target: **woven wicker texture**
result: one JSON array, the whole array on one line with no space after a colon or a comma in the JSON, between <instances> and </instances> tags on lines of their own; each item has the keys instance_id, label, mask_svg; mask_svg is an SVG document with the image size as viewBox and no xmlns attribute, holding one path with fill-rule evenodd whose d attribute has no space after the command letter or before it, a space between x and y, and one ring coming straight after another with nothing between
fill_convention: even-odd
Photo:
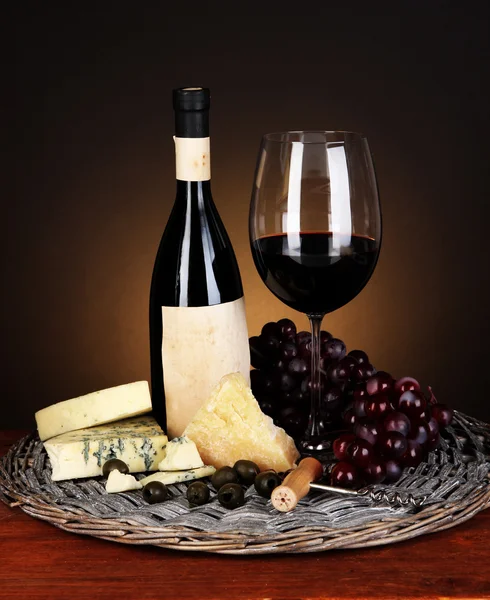
<instances>
[{"instance_id":1,"label":"woven wicker texture","mask_svg":"<svg viewBox=\"0 0 490 600\"><path fill-rule=\"evenodd\" d=\"M64 530L128 544L148 544L166 548L238 554L280 553L285 552L305 553L332 549L368 547L396 542L452 527L469 519L478 512L490 506L490 426L457 412L452 426L446 430L441 448L430 454L428 460L414 469L407 469L397 484L389 486L390 492L409 493L416 498L427 497L422 508L393 506L385 502L374 502L368 497L344 497L328 493L311 493L290 513L278 513L270 502L256 495L252 487L246 493L246 504L242 507L229 512L219 504L210 485L212 501L204 506L190 509L185 496L187 484L169 485L171 498L162 504L149 505L143 499L141 490L111 495L106 493L104 477L52 483L49 460L39 439L34 435L21 439L0 461L0 499L12 506L18 506L29 515L47 521ZM374 491L387 488L381 485L372 487Z\"/></svg>"}]
</instances>

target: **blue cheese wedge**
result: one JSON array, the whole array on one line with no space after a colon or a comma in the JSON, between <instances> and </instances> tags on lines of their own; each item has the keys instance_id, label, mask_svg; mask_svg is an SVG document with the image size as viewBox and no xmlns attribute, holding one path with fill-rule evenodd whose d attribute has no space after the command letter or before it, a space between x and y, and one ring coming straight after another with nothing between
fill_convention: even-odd
<instances>
[{"instance_id":1,"label":"blue cheese wedge","mask_svg":"<svg viewBox=\"0 0 490 600\"><path fill-rule=\"evenodd\" d=\"M189 481L205 477L212 476L216 470L213 466L205 466L196 469L181 471L157 472L139 481L143 487L144 486L151 481L158 481L167 485Z\"/></svg>"},{"instance_id":2,"label":"blue cheese wedge","mask_svg":"<svg viewBox=\"0 0 490 600\"><path fill-rule=\"evenodd\" d=\"M182 471L204 467L204 463L201 458L194 442L185 436L181 436L173 439L167 445L165 451L165 456L158 466L159 471Z\"/></svg>"},{"instance_id":3,"label":"blue cheese wedge","mask_svg":"<svg viewBox=\"0 0 490 600\"><path fill-rule=\"evenodd\" d=\"M109 474L106 484L106 493L117 493L134 490L140 489L143 487L137 479L132 475L124 474L117 470L112 470Z\"/></svg>"},{"instance_id":4,"label":"blue cheese wedge","mask_svg":"<svg viewBox=\"0 0 490 600\"><path fill-rule=\"evenodd\" d=\"M35 413L39 436L42 442L58 435L145 414L151 412L152 408L151 398L147 381L140 381L106 389L68 400L49 406Z\"/></svg>"},{"instance_id":5,"label":"blue cheese wedge","mask_svg":"<svg viewBox=\"0 0 490 600\"><path fill-rule=\"evenodd\" d=\"M97 476L102 475L102 468L105 462L111 459L119 459L127 464L130 472L156 471L165 454L165 448L169 440L152 416L147 416L123 420L107 425L103 425L64 434L43 442L50 459L52 468L52 480L57 481Z\"/></svg>"}]
</instances>

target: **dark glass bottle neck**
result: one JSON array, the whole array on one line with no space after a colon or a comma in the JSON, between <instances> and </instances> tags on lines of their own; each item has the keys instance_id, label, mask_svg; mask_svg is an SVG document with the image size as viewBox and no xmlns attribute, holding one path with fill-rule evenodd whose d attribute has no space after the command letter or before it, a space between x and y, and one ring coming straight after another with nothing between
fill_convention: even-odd
<instances>
[{"instance_id":1,"label":"dark glass bottle neck","mask_svg":"<svg viewBox=\"0 0 490 600\"><path fill-rule=\"evenodd\" d=\"M211 188L211 184L210 180L202 181L187 181L177 180L177 185L176 202L185 201L189 199L202 199L203 201L212 200Z\"/></svg>"}]
</instances>

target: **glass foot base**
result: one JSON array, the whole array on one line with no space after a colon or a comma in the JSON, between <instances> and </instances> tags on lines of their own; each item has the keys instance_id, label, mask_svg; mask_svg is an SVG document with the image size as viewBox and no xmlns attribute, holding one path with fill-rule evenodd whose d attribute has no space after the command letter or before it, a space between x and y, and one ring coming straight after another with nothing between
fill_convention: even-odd
<instances>
[{"instance_id":1,"label":"glass foot base","mask_svg":"<svg viewBox=\"0 0 490 600\"><path fill-rule=\"evenodd\" d=\"M330 431L322 435L312 436L305 436L298 444L298 449L302 457L312 456L321 460L326 458L329 462L333 460L333 442L341 435L347 431L345 430L337 430L335 431Z\"/></svg>"}]
</instances>

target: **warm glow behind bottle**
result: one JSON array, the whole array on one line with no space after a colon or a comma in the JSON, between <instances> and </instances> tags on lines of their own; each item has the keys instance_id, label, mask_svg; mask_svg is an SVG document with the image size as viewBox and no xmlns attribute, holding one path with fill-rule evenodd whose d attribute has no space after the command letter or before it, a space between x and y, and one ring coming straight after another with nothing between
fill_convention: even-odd
<instances>
[{"instance_id":1,"label":"warm glow behind bottle","mask_svg":"<svg viewBox=\"0 0 490 600\"><path fill-rule=\"evenodd\" d=\"M150 334L152 401L155 415L171 437L179 435L224 374L240 371L249 380L250 361L242 284L236 259L229 238L212 199L210 181L209 90L201 88L182 88L174 91L177 190L176 199L158 250L153 273L150 296Z\"/></svg>"}]
</instances>

